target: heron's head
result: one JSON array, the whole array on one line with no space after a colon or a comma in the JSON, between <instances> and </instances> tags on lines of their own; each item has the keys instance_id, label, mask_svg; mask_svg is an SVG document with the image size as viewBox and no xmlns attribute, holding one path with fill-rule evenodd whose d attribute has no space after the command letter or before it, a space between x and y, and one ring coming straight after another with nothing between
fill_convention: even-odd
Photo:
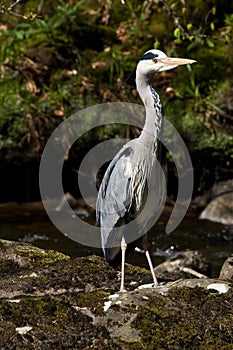
<instances>
[{"instance_id":1,"label":"heron's head","mask_svg":"<svg viewBox=\"0 0 233 350\"><path fill-rule=\"evenodd\" d=\"M141 73L146 75L164 71L169 70L175 68L180 65L184 65L191 64L197 61L195 61L195 60L183 58L175 58L167 57L167 55L161 51L159 50L152 49L144 53L139 62L137 68Z\"/></svg>"}]
</instances>

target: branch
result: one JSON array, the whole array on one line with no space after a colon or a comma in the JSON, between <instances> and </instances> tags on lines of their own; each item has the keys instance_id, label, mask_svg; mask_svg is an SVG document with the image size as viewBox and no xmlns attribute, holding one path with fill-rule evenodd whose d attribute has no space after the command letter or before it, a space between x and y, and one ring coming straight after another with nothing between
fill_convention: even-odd
<instances>
[{"instance_id":1,"label":"branch","mask_svg":"<svg viewBox=\"0 0 233 350\"><path fill-rule=\"evenodd\" d=\"M170 6L166 0L161 0L162 3L166 9L169 15L173 20L177 27L182 31L185 36L185 37L189 38L190 35L189 34L181 24L178 17L176 16Z\"/></svg>"},{"instance_id":2,"label":"branch","mask_svg":"<svg viewBox=\"0 0 233 350\"><path fill-rule=\"evenodd\" d=\"M4 4L2 6L1 4L0 14L4 14L8 13L8 14L23 18L24 19L34 19L38 17L39 16L35 13L30 12L30 13L25 14L21 14L14 11L13 10L17 5L23 1L24 0L16 0L15 2L8 6Z\"/></svg>"},{"instance_id":3,"label":"branch","mask_svg":"<svg viewBox=\"0 0 233 350\"><path fill-rule=\"evenodd\" d=\"M21 2L24 0L16 0L15 3L11 4L9 7L10 11L11 10L15 7Z\"/></svg>"}]
</instances>

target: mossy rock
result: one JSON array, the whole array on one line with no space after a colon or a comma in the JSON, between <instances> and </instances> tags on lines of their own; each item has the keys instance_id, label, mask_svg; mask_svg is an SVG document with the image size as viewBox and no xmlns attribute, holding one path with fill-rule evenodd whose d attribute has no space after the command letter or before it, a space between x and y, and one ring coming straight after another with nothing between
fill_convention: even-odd
<instances>
[{"instance_id":1,"label":"mossy rock","mask_svg":"<svg viewBox=\"0 0 233 350\"><path fill-rule=\"evenodd\" d=\"M69 256L59 252L51 250L46 250L35 247L27 243L22 243L11 241L4 240L0 240L0 259L5 260L5 265L10 264L15 265L15 267L33 268L42 264L47 264L65 260L70 259ZM1 273L5 272L1 269Z\"/></svg>"},{"instance_id":2,"label":"mossy rock","mask_svg":"<svg viewBox=\"0 0 233 350\"><path fill-rule=\"evenodd\" d=\"M125 293L118 293L119 287L119 270L108 265L102 257L92 256L73 259L55 252L47 252L26 244L16 242L0 241L0 254L2 265L6 272L1 277L0 298L1 319L0 324L0 336L2 349L65 349L121 349L125 350L148 349L202 349L206 348L215 350L224 349L231 349L233 338L232 328L233 320L233 291L231 283L217 279L187 279L180 282L170 282L157 288L134 289L151 276L148 270L126 264L126 287L129 291Z\"/></svg>"}]
</instances>

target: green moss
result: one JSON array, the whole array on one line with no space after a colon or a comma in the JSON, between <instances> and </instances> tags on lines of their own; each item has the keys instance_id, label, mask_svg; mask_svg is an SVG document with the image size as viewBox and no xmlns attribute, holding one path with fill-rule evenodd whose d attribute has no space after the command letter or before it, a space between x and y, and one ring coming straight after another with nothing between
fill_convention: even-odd
<instances>
[{"instance_id":1,"label":"green moss","mask_svg":"<svg viewBox=\"0 0 233 350\"><path fill-rule=\"evenodd\" d=\"M115 350L120 350L120 348L111 338L108 332L104 327L93 324L93 319L83 312L75 309L74 305L69 300L77 298L77 294L71 295L67 294L62 297L45 296L41 297L30 297L21 299L19 303L12 303L5 300L0 300L1 315L0 328L1 344L2 348L14 348L25 349L29 347L32 349L40 349L44 348L49 349L86 349L93 348ZM16 333L15 327L31 326L32 328L24 337Z\"/></svg>"},{"instance_id":2,"label":"green moss","mask_svg":"<svg viewBox=\"0 0 233 350\"><path fill-rule=\"evenodd\" d=\"M1 239L0 242L0 249L3 250L6 248L8 248L10 245L11 244L10 241L4 240Z\"/></svg>"},{"instance_id":3,"label":"green moss","mask_svg":"<svg viewBox=\"0 0 233 350\"><path fill-rule=\"evenodd\" d=\"M15 253L20 255L22 256L26 256L30 257L33 262L31 265L36 262L37 263L41 263L48 264L53 263L59 261L66 260L70 259L70 257L62 253L55 251L52 250L42 251L35 249L31 248L31 249L26 248L28 249L15 249Z\"/></svg>"},{"instance_id":4,"label":"green moss","mask_svg":"<svg viewBox=\"0 0 233 350\"><path fill-rule=\"evenodd\" d=\"M229 305L220 301L222 297L218 294L212 294L200 288L179 288L169 292L167 298L167 303L162 302L158 296L150 297L149 306L139 306L139 311L136 319L134 322L136 328L139 329L146 344L145 349L151 350L155 348L162 349L194 349L202 345L202 349L206 348L211 349L231 349L227 346L233 342L233 333L230 331L233 320L233 316L226 314Z\"/></svg>"},{"instance_id":5,"label":"green moss","mask_svg":"<svg viewBox=\"0 0 233 350\"><path fill-rule=\"evenodd\" d=\"M103 307L104 307L104 303L109 295L109 293L99 290L95 290L97 291L89 292L80 292L78 295L77 301L76 302L79 307L86 307L91 310L94 314L98 314L99 315L104 314Z\"/></svg>"}]
</instances>

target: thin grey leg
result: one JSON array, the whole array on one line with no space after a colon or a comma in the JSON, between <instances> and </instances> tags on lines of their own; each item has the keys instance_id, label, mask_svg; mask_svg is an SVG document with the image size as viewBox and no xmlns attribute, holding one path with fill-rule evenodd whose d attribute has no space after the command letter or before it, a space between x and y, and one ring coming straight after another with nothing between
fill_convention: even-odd
<instances>
[{"instance_id":1,"label":"thin grey leg","mask_svg":"<svg viewBox=\"0 0 233 350\"><path fill-rule=\"evenodd\" d=\"M158 286L158 282L156 277L155 274L152 262L150 256L149 252L147 249L145 252L147 260L149 265L153 280L154 283L154 287L157 287Z\"/></svg>"},{"instance_id":2,"label":"thin grey leg","mask_svg":"<svg viewBox=\"0 0 233 350\"><path fill-rule=\"evenodd\" d=\"M127 290L124 287L124 274L125 260L125 256L127 245L127 244L125 240L124 236L123 235L121 242L122 259L121 277L121 279L120 292L124 292Z\"/></svg>"}]
</instances>

